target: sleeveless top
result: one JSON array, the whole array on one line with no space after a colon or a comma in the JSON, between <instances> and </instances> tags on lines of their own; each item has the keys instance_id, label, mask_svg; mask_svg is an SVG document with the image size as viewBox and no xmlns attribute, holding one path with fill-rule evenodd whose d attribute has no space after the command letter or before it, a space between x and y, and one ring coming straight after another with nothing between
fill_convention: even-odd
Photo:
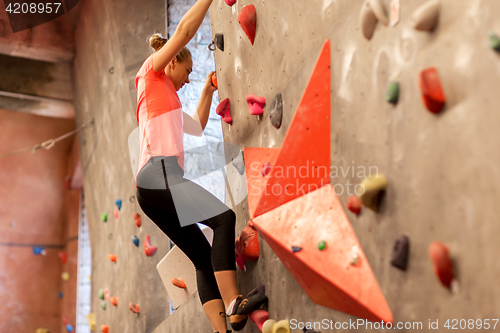
<instances>
[{"instance_id":1,"label":"sleeveless top","mask_svg":"<svg viewBox=\"0 0 500 333\"><path fill-rule=\"evenodd\" d=\"M183 124L183 117L181 104L174 86L170 78L165 74L164 70L157 72L152 68L152 54L145 61L136 76L135 83L137 91L137 120L139 125L140 137L140 152L139 165L136 177L136 185L137 183L137 177L141 170L150 158L154 156L176 156L180 167L184 170Z\"/></svg>"}]
</instances>

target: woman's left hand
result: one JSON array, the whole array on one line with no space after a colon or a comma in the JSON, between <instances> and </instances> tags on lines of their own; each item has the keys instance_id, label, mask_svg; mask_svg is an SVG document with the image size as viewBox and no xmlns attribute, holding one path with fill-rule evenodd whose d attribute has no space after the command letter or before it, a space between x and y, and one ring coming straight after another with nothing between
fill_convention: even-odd
<instances>
[{"instance_id":1,"label":"woman's left hand","mask_svg":"<svg viewBox=\"0 0 500 333\"><path fill-rule=\"evenodd\" d=\"M212 77L215 73L215 71L213 71L209 73L206 79L206 80L204 88L208 92L213 94L217 89L213 84L212 81Z\"/></svg>"}]
</instances>

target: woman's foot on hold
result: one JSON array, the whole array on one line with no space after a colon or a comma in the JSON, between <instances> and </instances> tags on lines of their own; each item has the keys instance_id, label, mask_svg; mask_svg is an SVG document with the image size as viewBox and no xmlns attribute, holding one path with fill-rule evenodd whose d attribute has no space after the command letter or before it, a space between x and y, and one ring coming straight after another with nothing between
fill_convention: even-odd
<instances>
[{"instance_id":1,"label":"woman's foot on hold","mask_svg":"<svg viewBox=\"0 0 500 333\"><path fill-rule=\"evenodd\" d=\"M267 296L261 293L256 294L245 298L243 298L240 294L236 299L232 312L229 316L230 320L230 324L234 331L239 331L243 329L248 319L249 314L253 311L258 309L262 305L268 301Z\"/></svg>"}]
</instances>

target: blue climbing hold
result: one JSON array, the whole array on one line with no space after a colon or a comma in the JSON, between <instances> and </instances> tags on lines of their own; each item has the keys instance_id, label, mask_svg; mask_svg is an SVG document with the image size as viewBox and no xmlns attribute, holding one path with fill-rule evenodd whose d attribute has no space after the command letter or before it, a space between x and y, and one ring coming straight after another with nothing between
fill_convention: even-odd
<instances>
[{"instance_id":1,"label":"blue climbing hold","mask_svg":"<svg viewBox=\"0 0 500 333\"><path fill-rule=\"evenodd\" d=\"M35 255L39 255L44 254L44 246L34 246L33 248L33 252Z\"/></svg>"},{"instance_id":2,"label":"blue climbing hold","mask_svg":"<svg viewBox=\"0 0 500 333\"><path fill-rule=\"evenodd\" d=\"M131 235L131 239L132 241L135 245L137 248L139 245L139 238L137 236L133 235L132 237Z\"/></svg>"},{"instance_id":3,"label":"blue climbing hold","mask_svg":"<svg viewBox=\"0 0 500 333\"><path fill-rule=\"evenodd\" d=\"M58 292L58 296L59 298L63 298L63 293L62 292Z\"/></svg>"},{"instance_id":4,"label":"blue climbing hold","mask_svg":"<svg viewBox=\"0 0 500 333\"><path fill-rule=\"evenodd\" d=\"M73 332L73 328L71 324L68 324L67 327L66 326L68 332Z\"/></svg>"},{"instance_id":5,"label":"blue climbing hold","mask_svg":"<svg viewBox=\"0 0 500 333\"><path fill-rule=\"evenodd\" d=\"M294 254L295 253L298 252L302 250L302 247L296 246L292 246L292 250Z\"/></svg>"},{"instance_id":6,"label":"blue climbing hold","mask_svg":"<svg viewBox=\"0 0 500 333\"><path fill-rule=\"evenodd\" d=\"M121 211L122 201L121 199L117 199L116 201L115 199L115 203L117 206L119 211L120 209Z\"/></svg>"}]
</instances>

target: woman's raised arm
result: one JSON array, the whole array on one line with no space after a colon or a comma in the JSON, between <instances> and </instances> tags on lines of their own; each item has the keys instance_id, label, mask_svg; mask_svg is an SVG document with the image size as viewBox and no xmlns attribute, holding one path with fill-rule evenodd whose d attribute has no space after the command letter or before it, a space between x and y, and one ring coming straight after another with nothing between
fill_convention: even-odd
<instances>
[{"instance_id":1,"label":"woman's raised arm","mask_svg":"<svg viewBox=\"0 0 500 333\"><path fill-rule=\"evenodd\" d=\"M194 36L202 23L205 16L213 0L198 0L188 11L181 20L178 25L176 30L173 35L162 48L153 54L153 69L157 72L159 72L165 68L168 64Z\"/></svg>"}]
</instances>

